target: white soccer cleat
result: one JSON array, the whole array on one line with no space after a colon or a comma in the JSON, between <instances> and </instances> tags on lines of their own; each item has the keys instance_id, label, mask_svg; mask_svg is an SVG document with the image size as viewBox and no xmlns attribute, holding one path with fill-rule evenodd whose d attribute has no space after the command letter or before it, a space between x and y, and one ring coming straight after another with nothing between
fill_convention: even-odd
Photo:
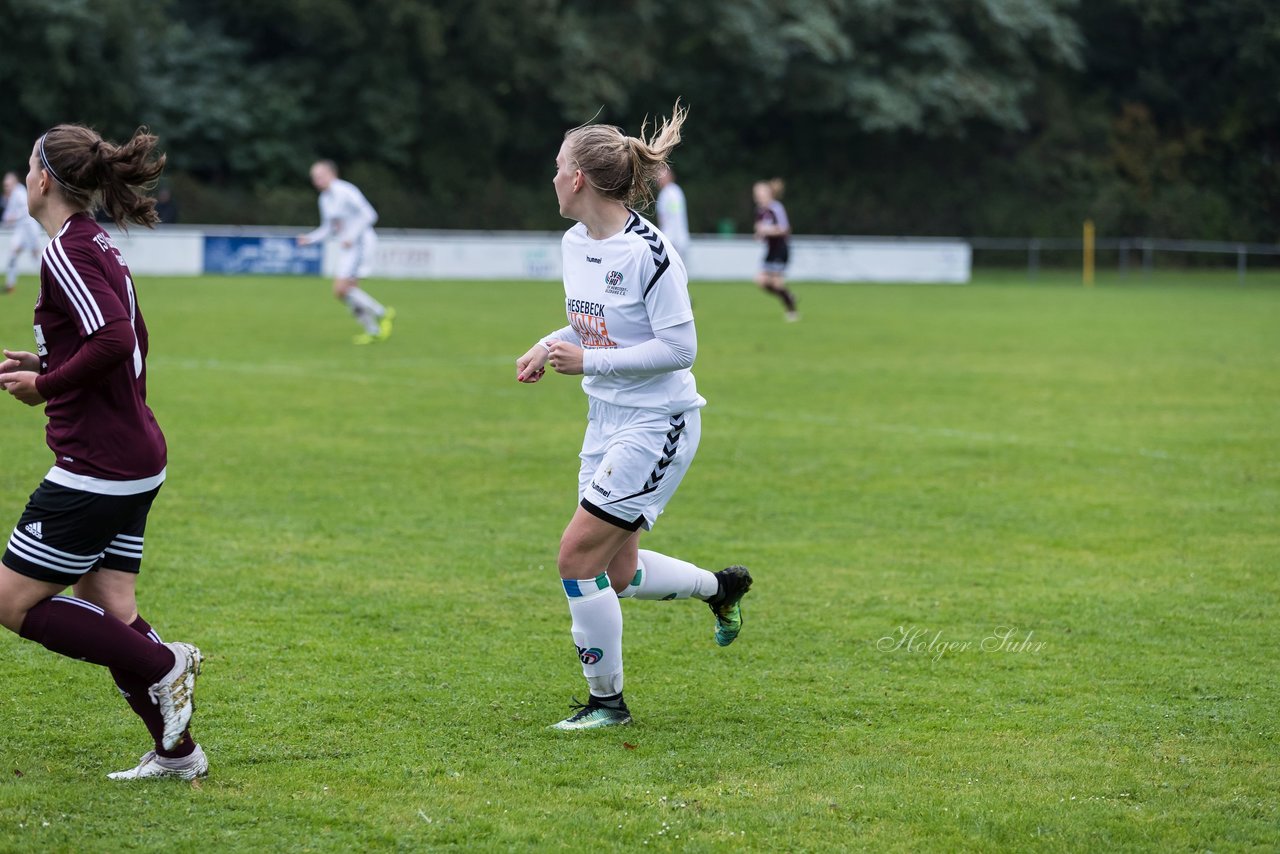
<instances>
[{"instance_id":1,"label":"white soccer cleat","mask_svg":"<svg viewBox=\"0 0 1280 854\"><path fill-rule=\"evenodd\" d=\"M194 709L193 700L195 681L201 669L202 656L198 648L190 644L180 642L164 643L175 655L175 664L166 676L150 687L149 694L153 702L158 706L164 721L164 729L162 742L164 749L171 750L176 746L182 734L186 730Z\"/></svg>"},{"instance_id":2,"label":"white soccer cleat","mask_svg":"<svg viewBox=\"0 0 1280 854\"><path fill-rule=\"evenodd\" d=\"M109 778L115 780L129 780L171 777L187 780L208 776L208 760L200 745L196 745L195 749L189 756L180 758L167 758L159 756L153 749L142 756L137 766L131 769L107 774Z\"/></svg>"}]
</instances>

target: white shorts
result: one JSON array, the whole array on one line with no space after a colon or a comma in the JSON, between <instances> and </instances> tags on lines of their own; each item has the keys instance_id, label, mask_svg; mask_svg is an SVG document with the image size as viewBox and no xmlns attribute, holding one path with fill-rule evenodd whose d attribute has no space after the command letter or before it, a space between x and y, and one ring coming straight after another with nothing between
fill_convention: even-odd
<instances>
[{"instance_id":1,"label":"white shorts","mask_svg":"<svg viewBox=\"0 0 1280 854\"><path fill-rule=\"evenodd\" d=\"M692 463L700 440L700 409L693 409L678 415L618 406L589 398L588 423L582 447L578 495L581 506L593 515L626 530L650 530L669 501Z\"/></svg>"},{"instance_id":2,"label":"white shorts","mask_svg":"<svg viewBox=\"0 0 1280 854\"><path fill-rule=\"evenodd\" d=\"M374 256L376 252L377 238L374 230L368 229L347 248L339 246L334 278L345 279L359 279L366 278L372 274Z\"/></svg>"}]
</instances>

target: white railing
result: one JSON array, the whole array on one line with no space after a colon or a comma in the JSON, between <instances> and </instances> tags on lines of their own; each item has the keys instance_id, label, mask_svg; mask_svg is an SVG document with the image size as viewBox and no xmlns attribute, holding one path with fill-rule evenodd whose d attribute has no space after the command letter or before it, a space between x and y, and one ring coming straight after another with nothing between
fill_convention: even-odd
<instances>
[{"instance_id":1,"label":"white railing","mask_svg":"<svg viewBox=\"0 0 1280 854\"><path fill-rule=\"evenodd\" d=\"M1269 257L1280 256L1280 244L1272 244L1178 239L1132 238L1100 238L1095 241L1095 250L1115 253L1117 269L1122 273L1128 273L1137 259L1143 274L1149 274L1155 268L1157 252L1188 256L1197 255L1234 256L1238 278L1243 281L1248 269L1250 256ZM1039 272L1043 253L1077 253L1077 259L1083 250L1083 240L1078 238L970 238L969 242L975 252L1001 252L1025 254L1028 272L1033 277Z\"/></svg>"}]
</instances>

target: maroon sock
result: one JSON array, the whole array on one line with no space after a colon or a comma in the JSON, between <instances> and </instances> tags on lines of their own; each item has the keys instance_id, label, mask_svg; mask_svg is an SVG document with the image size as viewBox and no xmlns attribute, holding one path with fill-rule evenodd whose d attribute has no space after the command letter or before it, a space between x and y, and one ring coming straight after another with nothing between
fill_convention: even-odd
<instances>
[{"instance_id":1,"label":"maroon sock","mask_svg":"<svg viewBox=\"0 0 1280 854\"><path fill-rule=\"evenodd\" d=\"M151 701L148 691L150 685L137 676L116 668L111 668L110 672L117 686L129 705L143 722L154 741L156 754L168 758L180 758L188 756L194 751L196 744L188 729L184 731L177 745L171 750L164 749L162 744L164 727L163 718L158 707ZM134 632L147 638L154 643L161 643L160 638L140 615L129 626Z\"/></svg>"},{"instance_id":2,"label":"maroon sock","mask_svg":"<svg viewBox=\"0 0 1280 854\"><path fill-rule=\"evenodd\" d=\"M169 649L139 635L122 622L91 603L84 600L55 595L38 603L29 610L22 624L20 635L62 655L134 674L151 685L163 678L175 663L174 655Z\"/></svg>"}]
</instances>

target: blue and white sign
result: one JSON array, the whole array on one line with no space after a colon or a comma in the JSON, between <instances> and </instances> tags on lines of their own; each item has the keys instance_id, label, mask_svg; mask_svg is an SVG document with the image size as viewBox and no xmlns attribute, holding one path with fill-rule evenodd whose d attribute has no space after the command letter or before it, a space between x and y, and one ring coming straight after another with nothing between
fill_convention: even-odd
<instances>
[{"instance_id":1,"label":"blue and white sign","mask_svg":"<svg viewBox=\"0 0 1280 854\"><path fill-rule=\"evenodd\" d=\"M273 274L320 275L323 255L323 243L299 247L292 237L224 236L206 235L204 241L204 272L209 273L232 274Z\"/></svg>"}]
</instances>

